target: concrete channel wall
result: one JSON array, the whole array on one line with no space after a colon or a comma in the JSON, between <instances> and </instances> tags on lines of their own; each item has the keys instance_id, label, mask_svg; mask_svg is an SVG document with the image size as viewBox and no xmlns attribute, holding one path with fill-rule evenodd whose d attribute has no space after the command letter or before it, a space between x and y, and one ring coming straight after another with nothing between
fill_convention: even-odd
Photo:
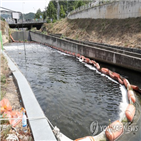
<instances>
[{"instance_id":1,"label":"concrete channel wall","mask_svg":"<svg viewBox=\"0 0 141 141\"><path fill-rule=\"evenodd\" d=\"M71 19L89 18L94 19L119 19L132 18L141 17L141 1L139 0L120 0L116 1L110 0L110 1L102 5L88 7L83 9L80 6L80 10L78 9L75 10L77 11L73 11L68 14L68 18Z\"/></svg>"},{"instance_id":2,"label":"concrete channel wall","mask_svg":"<svg viewBox=\"0 0 141 141\"><path fill-rule=\"evenodd\" d=\"M111 64L126 68L134 70L141 72L141 58L139 57L135 57L128 55L124 53L124 54L112 51L107 50L105 49L99 48L95 46L91 46L66 40L51 36L42 34L35 32L30 32L31 40L41 43L46 44L53 46L55 46L63 49L69 51L76 53L78 53L85 56L86 57L91 58L95 60L100 61Z\"/></svg>"},{"instance_id":3,"label":"concrete channel wall","mask_svg":"<svg viewBox=\"0 0 141 141\"><path fill-rule=\"evenodd\" d=\"M29 31L16 31L18 32L14 32L11 34L14 39L15 40L17 40L20 41L18 40L23 41L30 41L31 39Z\"/></svg>"}]
</instances>

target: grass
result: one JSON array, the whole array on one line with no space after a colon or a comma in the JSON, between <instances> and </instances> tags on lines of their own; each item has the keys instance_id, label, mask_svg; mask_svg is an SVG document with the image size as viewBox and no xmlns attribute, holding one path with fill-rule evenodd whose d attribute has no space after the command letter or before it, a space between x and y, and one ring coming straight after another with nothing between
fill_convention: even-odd
<instances>
[{"instance_id":1,"label":"grass","mask_svg":"<svg viewBox=\"0 0 141 141\"><path fill-rule=\"evenodd\" d=\"M0 96L0 100L2 100L6 93L5 88L7 84L7 81L6 81L8 73L9 73L8 67L7 63L8 65L7 61L3 55L1 55L1 77L0 75L1 82L0 80L1 85Z\"/></svg>"},{"instance_id":2,"label":"grass","mask_svg":"<svg viewBox=\"0 0 141 141\"><path fill-rule=\"evenodd\" d=\"M8 65L7 61L3 55L1 55L1 63L0 61L1 65L1 77L0 75L1 81L1 85L0 96L0 100L1 100L5 97L7 85L7 81L6 81L8 73L9 73L8 68L8 67L7 63ZM1 138L5 140L7 137L10 131L11 127L12 126L7 125L9 126L6 125L10 122L7 120L1 120L1 125L7 126L5 128L1 127L2 128L1 133ZM5 118L6 114L4 117L1 112L0 117L1 119Z\"/></svg>"},{"instance_id":3,"label":"grass","mask_svg":"<svg viewBox=\"0 0 141 141\"><path fill-rule=\"evenodd\" d=\"M11 126L7 126L9 127L7 128L1 132L1 137L2 135L3 139L6 139L8 135L10 132Z\"/></svg>"},{"instance_id":4,"label":"grass","mask_svg":"<svg viewBox=\"0 0 141 141\"><path fill-rule=\"evenodd\" d=\"M1 83L4 84L6 83L6 77L7 76L3 75L1 77Z\"/></svg>"},{"instance_id":5,"label":"grass","mask_svg":"<svg viewBox=\"0 0 141 141\"><path fill-rule=\"evenodd\" d=\"M0 100L2 100L5 95L6 92L5 91L0 89Z\"/></svg>"}]
</instances>

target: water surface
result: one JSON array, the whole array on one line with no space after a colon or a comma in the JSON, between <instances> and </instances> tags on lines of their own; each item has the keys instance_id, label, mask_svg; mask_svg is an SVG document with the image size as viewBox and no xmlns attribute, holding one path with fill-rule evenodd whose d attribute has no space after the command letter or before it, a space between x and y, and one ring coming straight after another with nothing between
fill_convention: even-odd
<instances>
[{"instance_id":1,"label":"water surface","mask_svg":"<svg viewBox=\"0 0 141 141\"><path fill-rule=\"evenodd\" d=\"M79 138L84 136L93 135L90 131L90 124L94 121L98 121L99 125L107 126L111 122L119 119L120 108L120 104L122 101L122 96L120 88L120 85L110 80L106 77L98 73L94 70L92 70L88 67L86 67L85 63L81 63L77 58L61 53L49 47L37 44L25 44L25 49L23 44L13 43L5 46L6 51L9 55L17 64L22 72L26 77L30 84L37 99L43 110L45 114L53 124L60 128L61 132L73 139ZM97 134L102 131L99 130Z\"/></svg>"}]
</instances>

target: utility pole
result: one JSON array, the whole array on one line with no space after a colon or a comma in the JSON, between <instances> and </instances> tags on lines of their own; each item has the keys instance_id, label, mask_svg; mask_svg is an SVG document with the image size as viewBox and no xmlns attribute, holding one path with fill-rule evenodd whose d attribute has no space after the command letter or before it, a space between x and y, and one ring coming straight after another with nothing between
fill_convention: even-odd
<instances>
[{"instance_id":1,"label":"utility pole","mask_svg":"<svg viewBox=\"0 0 141 141\"><path fill-rule=\"evenodd\" d=\"M59 0L56 0L57 4L57 20L59 20L60 10Z\"/></svg>"},{"instance_id":2,"label":"utility pole","mask_svg":"<svg viewBox=\"0 0 141 141\"><path fill-rule=\"evenodd\" d=\"M66 17L68 14L68 0L67 1L67 12L66 15L67 13Z\"/></svg>"}]
</instances>

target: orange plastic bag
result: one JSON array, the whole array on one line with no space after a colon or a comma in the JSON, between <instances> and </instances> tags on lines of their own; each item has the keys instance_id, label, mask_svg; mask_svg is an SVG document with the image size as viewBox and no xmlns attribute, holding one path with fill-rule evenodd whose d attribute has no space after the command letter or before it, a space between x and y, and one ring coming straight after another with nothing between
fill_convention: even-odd
<instances>
[{"instance_id":1,"label":"orange plastic bag","mask_svg":"<svg viewBox=\"0 0 141 141\"><path fill-rule=\"evenodd\" d=\"M1 106L0 110L1 114L3 112L9 111L12 111L12 108L8 99L3 98L0 102L0 108Z\"/></svg>"},{"instance_id":2,"label":"orange plastic bag","mask_svg":"<svg viewBox=\"0 0 141 141\"><path fill-rule=\"evenodd\" d=\"M3 118L11 118L11 112L6 111L6 112L3 113Z\"/></svg>"},{"instance_id":3,"label":"orange plastic bag","mask_svg":"<svg viewBox=\"0 0 141 141\"><path fill-rule=\"evenodd\" d=\"M8 118L9 118L9 123L14 127L21 122L22 118L22 113L17 111L15 111L7 112L9 111L3 113L3 117ZM13 119L12 120L12 118L13 118Z\"/></svg>"},{"instance_id":4,"label":"orange plastic bag","mask_svg":"<svg viewBox=\"0 0 141 141\"><path fill-rule=\"evenodd\" d=\"M3 113L5 111L4 107L0 107L0 113Z\"/></svg>"}]
</instances>

